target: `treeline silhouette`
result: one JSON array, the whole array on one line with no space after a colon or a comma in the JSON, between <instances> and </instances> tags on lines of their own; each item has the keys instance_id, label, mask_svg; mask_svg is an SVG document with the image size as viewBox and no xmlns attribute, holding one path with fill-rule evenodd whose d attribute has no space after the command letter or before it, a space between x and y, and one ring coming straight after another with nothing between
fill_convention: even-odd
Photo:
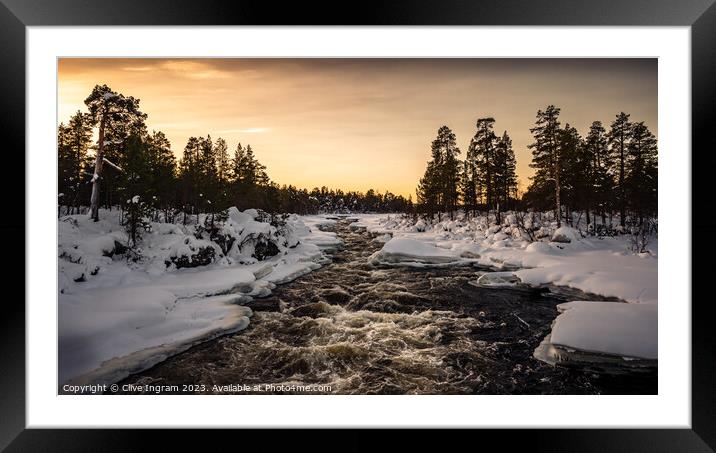
<instances>
[{"instance_id":1,"label":"treeline silhouette","mask_svg":"<svg viewBox=\"0 0 716 453\"><path fill-rule=\"evenodd\" d=\"M90 202L91 215L97 220L99 207L126 209L130 215L148 215L156 220L173 222L181 215L186 222L187 217L202 212L220 212L233 205L240 209L256 208L271 213L290 213L305 214L325 212L409 212L413 210L412 199L390 193L351 191L323 187L310 190L289 185L280 185L269 178L266 167L258 160L251 146L239 143L231 153L226 142L222 137L214 140L210 136L189 138L180 159L176 159L169 141L162 131L147 131L146 115L140 111L138 99L118 93L105 85L97 85L85 101L89 111L79 111L58 128L58 167L59 214L79 213ZM92 145L93 129L99 128L98 145Z\"/></svg>"},{"instance_id":2,"label":"treeline silhouette","mask_svg":"<svg viewBox=\"0 0 716 453\"><path fill-rule=\"evenodd\" d=\"M469 214L493 214L499 224L502 211L511 210L553 211L559 227L563 221L572 226L575 212L583 214L588 225L612 229L613 217L618 216L619 226L643 225L645 219L656 218L658 205L658 150L656 138L643 122L630 122L630 115L622 112L617 115L607 131L600 121L594 121L585 137L567 123L562 127L559 120L560 109L552 105L537 112L535 125L530 130L533 135L531 167L536 169L525 195L518 197L514 153L511 140L506 130L499 138L493 131L495 119L482 117L476 121L476 132L470 143L464 161L460 160L455 134L445 125L440 128L431 147L431 158L417 188L416 210L425 217L439 219L446 214L452 218L459 208Z\"/></svg>"},{"instance_id":3,"label":"treeline silhouette","mask_svg":"<svg viewBox=\"0 0 716 453\"><path fill-rule=\"evenodd\" d=\"M530 130L533 136L531 166L536 171L524 196L517 194L516 159L508 131L499 136L494 133L495 118L480 118L462 161L455 134L446 126L440 127L431 145L431 158L417 188L417 201L390 193L343 191L325 187L308 189L272 182L250 145L237 144L231 153L225 139L209 137L190 137L178 162L164 133L147 130L146 115L140 111L138 99L115 92L105 85L96 85L85 101L87 112L79 111L58 128L59 213L77 213L89 202L92 216L97 220L99 207L140 210L135 216L147 215L170 222L202 212L220 212L233 205L240 209L255 208L271 213L367 212L403 212L440 220L444 214L452 218L459 209L470 215L493 214L498 223L503 212L510 210L552 211L559 227L563 220L571 226L574 212L584 214L587 224L611 227L616 215L620 226L641 224L657 215L658 148L656 138L643 122L632 122L628 114L619 112L607 131L600 121L593 122L585 138L570 124L560 125L560 108L551 105L537 112L535 124ZM95 127L99 137L97 144L91 145Z\"/></svg>"}]
</instances>

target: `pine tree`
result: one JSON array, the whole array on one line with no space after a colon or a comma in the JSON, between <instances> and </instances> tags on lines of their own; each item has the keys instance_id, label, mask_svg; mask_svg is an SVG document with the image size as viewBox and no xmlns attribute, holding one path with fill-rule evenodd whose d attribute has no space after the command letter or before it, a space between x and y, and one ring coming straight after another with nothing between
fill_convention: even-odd
<instances>
[{"instance_id":1,"label":"pine tree","mask_svg":"<svg viewBox=\"0 0 716 453\"><path fill-rule=\"evenodd\" d=\"M217 161L211 137L207 136L206 138L199 138L199 151L197 159L198 173L199 180L197 188L199 192L198 201L199 203L198 210L214 211L213 206L216 202L219 184L218 179ZM198 211L197 213L197 223L198 221Z\"/></svg>"},{"instance_id":2,"label":"pine tree","mask_svg":"<svg viewBox=\"0 0 716 453\"><path fill-rule=\"evenodd\" d=\"M606 211L611 208L610 200L614 185L612 174L612 159L607 144L607 135L605 129L600 121L594 121L591 126L588 134L585 139L584 148L586 154L591 161L591 207L597 208L601 217L602 225L606 224Z\"/></svg>"},{"instance_id":3,"label":"pine tree","mask_svg":"<svg viewBox=\"0 0 716 453\"><path fill-rule=\"evenodd\" d=\"M254 154L250 144L248 144L245 153L244 176L244 181L251 186L261 186L267 184L269 180L268 176L266 173L266 167L257 160Z\"/></svg>"},{"instance_id":4,"label":"pine tree","mask_svg":"<svg viewBox=\"0 0 716 453\"><path fill-rule=\"evenodd\" d=\"M272 190L270 180L266 172L266 167L257 160L250 145L243 149L239 143L232 160L232 186L234 191L235 203L236 207L263 207L272 210L276 203L269 200L269 195Z\"/></svg>"},{"instance_id":5,"label":"pine tree","mask_svg":"<svg viewBox=\"0 0 716 453\"><path fill-rule=\"evenodd\" d=\"M179 178L181 189L182 208L184 212L184 223L186 223L187 211L193 212L198 210L198 206L200 174L199 158L200 156L200 143L198 138L190 136L184 149L182 158L179 164Z\"/></svg>"},{"instance_id":6,"label":"pine tree","mask_svg":"<svg viewBox=\"0 0 716 453\"><path fill-rule=\"evenodd\" d=\"M588 204L589 189L588 185L591 179L590 170L590 162L584 150L582 139L576 128L572 127L567 123L559 134L559 151L561 163L561 174L560 179L562 196L561 201L565 215L566 222L572 226L572 218L571 211L585 208Z\"/></svg>"},{"instance_id":7,"label":"pine tree","mask_svg":"<svg viewBox=\"0 0 716 453\"><path fill-rule=\"evenodd\" d=\"M69 209L72 202L72 197L71 193L74 189L75 165L74 153L72 152L69 129L63 122L58 127L58 134L57 138L58 148L58 216L60 215L62 205L66 206L66 213L69 214Z\"/></svg>"},{"instance_id":8,"label":"pine tree","mask_svg":"<svg viewBox=\"0 0 716 453\"><path fill-rule=\"evenodd\" d=\"M100 179L102 175L102 169L106 157L104 152L108 137L114 138L109 143L126 138L131 132L135 132L143 127L146 115L139 110L139 100L131 96L127 97L110 89L107 85L97 85L84 101L89 110L89 116L92 126L99 126L99 137L92 180L92 192L90 202L92 220L99 221L99 215Z\"/></svg>"},{"instance_id":9,"label":"pine tree","mask_svg":"<svg viewBox=\"0 0 716 453\"><path fill-rule=\"evenodd\" d=\"M530 129L534 137L534 143L527 146L532 150L533 160L530 166L537 170L532 178L532 184L537 191L551 183L553 187L555 214L557 226L561 228L561 187L560 178L562 171L559 138L560 140L560 124L558 120L560 109L550 104L544 111L538 109L535 127Z\"/></svg>"},{"instance_id":10,"label":"pine tree","mask_svg":"<svg viewBox=\"0 0 716 453\"><path fill-rule=\"evenodd\" d=\"M150 169L150 189L146 195L150 198L152 207L164 211L164 221L168 223L172 207L176 202L176 176L177 166L176 159L171 149L170 143L163 132L154 132L146 138L146 143L148 158Z\"/></svg>"},{"instance_id":11,"label":"pine tree","mask_svg":"<svg viewBox=\"0 0 716 453\"><path fill-rule=\"evenodd\" d=\"M617 203L619 208L621 228L625 226L626 218L627 197L626 188L626 162L628 150L627 150L630 139L632 126L629 120L630 115L623 112L620 112L611 124L611 129L608 135L608 142L610 147L610 151L614 157L617 170L617 184L618 194Z\"/></svg>"},{"instance_id":12,"label":"pine tree","mask_svg":"<svg viewBox=\"0 0 716 453\"><path fill-rule=\"evenodd\" d=\"M428 163L424 176L420 181L417 189L419 202L425 206L427 214L431 217L436 211L440 217L442 212L450 212L451 218L457 205L458 195L458 187L460 179L460 164L457 158L460 151L456 144L455 134L446 126L441 126L438 131L437 136L431 143L431 159Z\"/></svg>"},{"instance_id":13,"label":"pine tree","mask_svg":"<svg viewBox=\"0 0 716 453\"><path fill-rule=\"evenodd\" d=\"M87 153L92 141L92 131L91 118L86 114L78 111L70 119L68 123L69 145L71 150L73 174L71 178L70 196L73 209L79 211L80 197L82 193L83 183L89 179L85 177L84 173L91 163L88 160Z\"/></svg>"},{"instance_id":14,"label":"pine tree","mask_svg":"<svg viewBox=\"0 0 716 453\"><path fill-rule=\"evenodd\" d=\"M119 195L125 200L124 206L125 210L133 198L139 196L143 197L151 191L152 184L150 155L147 151L147 147L140 136L133 134L126 139L126 151L121 162L122 174L122 183Z\"/></svg>"},{"instance_id":15,"label":"pine tree","mask_svg":"<svg viewBox=\"0 0 716 453\"><path fill-rule=\"evenodd\" d=\"M245 152L240 142L238 144L230 163L231 173L230 178L233 183L237 184L241 182L243 178L243 168L245 160Z\"/></svg>"},{"instance_id":16,"label":"pine tree","mask_svg":"<svg viewBox=\"0 0 716 453\"><path fill-rule=\"evenodd\" d=\"M215 196L217 206L214 208L218 211L228 208L230 203L229 198L229 184L231 172L231 160L228 153L228 146L226 142L223 138L217 138L214 145L214 149L217 171L217 186Z\"/></svg>"},{"instance_id":17,"label":"pine tree","mask_svg":"<svg viewBox=\"0 0 716 453\"><path fill-rule=\"evenodd\" d=\"M454 212L457 208L459 194L460 168L460 163L459 158L460 150L456 143L456 135L446 126L442 126L438 132L438 136L439 146L444 147L443 156L443 167L441 173L444 209L449 213L451 219L454 219Z\"/></svg>"},{"instance_id":18,"label":"pine tree","mask_svg":"<svg viewBox=\"0 0 716 453\"><path fill-rule=\"evenodd\" d=\"M479 177L478 182L481 188L479 191L484 195L484 201L487 208L488 212L494 208L496 199L495 182L496 161L495 150L497 138L493 131L495 120L491 118L481 118L476 121L476 132L471 142L469 152L470 160L473 160Z\"/></svg>"},{"instance_id":19,"label":"pine tree","mask_svg":"<svg viewBox=\"0 0 716 453\"><path fill-rule=\"evenodd\" d=\"M627 196L633 212L636 212L639 218L639 226L643 224L645 214L656 215L658 204L657 188L658 168L658 154L657 139L643 122L633 123L631 130L630 139L627 149L625 184Z\"/></svg>"},{"instance_id":20,"label":"pine tree","mask_svg":"<svg viewBox=\"0 0 716 453\"><path fill-rule=\"evenodd\" d=\"M219 137L216 141L214 147L216 158L217 172L218 180L223 184L227 182L229 178L230 170L230 162L228 154L228 149L226 141L224 139Z\"/></svg>"},{"instance_id":21,"label":"pine tree","mask_svg":"<svg viewBox=\"0 0 716 453\"><path fill-rule=\"evenodd\" d=\"M439 209L441 202L441 193L439 183L440 181L439 172L441 157L437 156L440 160L436 162L436 156L435 156L428 162L424 175L420 180L416 191L418 204L422 207L428 217L432 218Z\"/></svg>"},{"instance_id":22,"label":"pine tree","mask_svg":"<svg viewBox=\"0 0 716 453\"><path fill-rule=\"evenodd\" d=\"M127 200L124 208L125 214L120 225L124 226L128 236L129 245L135 248L142 237L142 233L146 231L151 231L151 223L147 220L151 215L152 210L150 206L142 201L140 196L137 195Z\"/></svg>"},{"instance_id":23,"label":"pine tree","mask_svg":"<svg viewBox=\"0 0 716 453\"><path fill-rule=\"evenodd\" d=\"M475 212L477 207L478 191L478 176L476 166L470 154L470 149L468 149L468 154L463 162L463 169L461 175L461 194L466 213Z\"/></svg>"},{"instance_id":24,"label":"pine tree","mask_svg":"<svg viewBox=\"0 0 716 453\"><path fill-rule=\"evenodd\" d=\"M507 209L511 198L515 193L517 187L516 166L516 161L511 139L505 130L502 136L495 144L494 161L494 177L493 175L496 203L497 221L500 222L500 213L501 209Z\"/></svg>"}]
</instances>

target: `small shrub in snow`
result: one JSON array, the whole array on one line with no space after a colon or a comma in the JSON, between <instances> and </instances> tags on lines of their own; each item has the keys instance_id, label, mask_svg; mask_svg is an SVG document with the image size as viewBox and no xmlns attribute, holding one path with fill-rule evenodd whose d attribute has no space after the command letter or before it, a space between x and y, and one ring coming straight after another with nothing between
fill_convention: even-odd
<instances>
[{"instance_id":1,"label":"small shrub in snow","mask_svg":"<svg viewBox=\"0 0 716 453\"><path fill-rule=\"evenodd\" d=\"M599 237L612 237L617 234L617 230L608 224L596 224L593 229L594 234Z\"/></svg>"},{"instance_id":2,"label":"small shrub in snow","mask_svg":"<svg viewBox=\"0 0 716 453\"><path fill-rule=\"evenodd\" d=\"M414 228L416 232L425 232L427 227L426 222L422 219L420 219L415 223Z\"/></svg>"},{"instance_id":3,"label":"small shrub in snow","mask_svg":"<svg viewBox=\"0 0 716 453\"><path fill-rule=\"evenodd\" d=\"M646 248L650 241L650 229L646 221L642 225L638 226L632 226L630 229L630 250L636 254L642 254L646 252L648 248Z\"/></svg>"},{"instance_id":4,"label":"small shrub in snow","mask_svg":"<svg viewBox=\"0 0 716 453\"><path fill-rule=\"evenodd\" d=\"M141 239L143 232L151 231L151 224L147 219L151 218L153 214L152 208L148 205L140 200L140 196L136 195L131 199L127 201L125 208L125 215L120 225L124 226L128 236L129 243L134 247Z\"/></svg>"},{"instance_id":5,"label":"small shrub in snow","mask_svg":"<svg viewBox=\"0 0 716 453\"><path fill-rule=\"evenodd\" d=\"M514 228L516 228L523 238L529 242L533 242L544 236L540 233L543 233L542 229L541 220L534 212L518 212L508 217L510 221L514 220Z\"/></svg>"}]
</instances>

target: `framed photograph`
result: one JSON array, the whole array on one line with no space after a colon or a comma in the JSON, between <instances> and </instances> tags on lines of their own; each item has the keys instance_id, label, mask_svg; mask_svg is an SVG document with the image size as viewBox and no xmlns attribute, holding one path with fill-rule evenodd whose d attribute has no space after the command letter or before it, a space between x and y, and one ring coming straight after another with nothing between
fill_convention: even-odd
<instances>
[{"instance_id":1,"label":"framed photograph","mask_svg":"<svg viewBox=\"0 0 716 453\"><path fill-rule=\"evenodd\" d=\"M692 190L692 181L707 181L708 155L692 170L692 149L704 148L713 101L715 7L707 0L681 4L628 2L369 3L348 18L320 5L271 8L259 3L94 2L1 0L4 124L20 166L25 166L25 216L8 216L4 226L9 256L20 256L20 237L25 237L25 305L7 304L3 346L2 446L14 451L95 449L99 442L121 451L139 442L126 428L544 428L519 440L527 448L569 445L568 450L642 449L711 451L715 443L714 341L708 327L713 309L692 291L692 241L708 249L713 230L704 196L710 189ZM8 177L5 192L17 200L17 185ZM361 431L350 435L353 449L363 443ZM484 430L484 435L500 439L499 430Z\"/></svg>"}]
</instances>

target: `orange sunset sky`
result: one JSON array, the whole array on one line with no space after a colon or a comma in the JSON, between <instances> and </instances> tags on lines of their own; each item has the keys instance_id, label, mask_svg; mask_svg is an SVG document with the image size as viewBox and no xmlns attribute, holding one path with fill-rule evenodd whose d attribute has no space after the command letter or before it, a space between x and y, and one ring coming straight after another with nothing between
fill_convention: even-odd
<instances>
[{"instance_id":1,"label":"orange sunset sky","mask_svg":"<svg viewBox=\"0 0 716 453\"><path fill-rule=\"evenodd\" d=\"M593 120L602 120L606 128L619 111L630 113L633 121L644 121L657 136L657 59L114 59L62 59L58 61L58 122L65 122L77 109L86 110L83 102L95 84L106 84L116 91L139 98L141 110L148 114L148 130L162 130L167 136L178 159L189 136L224 137L232 153L238 143L250 144L273 181L310 189L317 186L365 191L369 188L412 196L430 155L430 143L443 123L455 132L464 158L477 118L493 116L498 136L506 129L512 138L517 161L517 171L524 190L529 182L531 132L537 110L553 103L562 109L561 122L572 124L584 135Z\"/></svg>"}]
</instances>

